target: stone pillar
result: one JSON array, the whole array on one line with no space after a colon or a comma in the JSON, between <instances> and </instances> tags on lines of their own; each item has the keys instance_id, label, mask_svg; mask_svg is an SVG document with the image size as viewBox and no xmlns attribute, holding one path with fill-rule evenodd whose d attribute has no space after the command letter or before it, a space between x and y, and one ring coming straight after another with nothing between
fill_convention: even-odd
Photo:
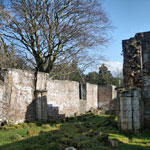
<instances>
[{"instance_id":1,"label":"stone pillar","mask_svg":"<svg viewBox=\"0 0 150 150\"><path fill-rule=\"evenodd\" d=\"M36 120L41 121L41 93L37 91L36 92L36 97L35 95L36 105Z\"/></svg>"},{"instance_id":2,"label":"stone pillar","mask_svg":"<svg viewBox=\"0 0 150 150\"><path fill-rule=\"evenodd\" d=\"M131 100L131 96L132 96L130 92L126 91L125 91L121 93L120 102L120 121L121 129L124 130L132 130L132 115Z\"/></svg>"},{"instance_id":3,"label":"stone pillar","mask_svg":"<svg viewBox=\"0 0 150 150\"><path fill-rule=\"evenodd\" d=\"M133 95L132 100L132 115L133 121L132 119L133 127L133 128L135 131L141 129L142 124L141 123L141 117L142 113L141 108L141 90L139 89L133 89L132 92Z\"/></svg>"},{"instance_id":4,"label":"stone pillar","mask_svg":"<svg viewBox=\"0 0 150 150\"><path fill-rule=\"evenodd\" d=\"M123 91L120 93L120 104L119 121L120 121L119 123L122 130L127 131L137 131L141 129L141 109L140 105L141 101L141 90L139 89L133 89L129 90Z\"/></svg>"},{"instance_id":5,"label":"stone pillar","mask_svg":"<svg viewBox=\"0 0 150 150\"><path fill-rule=\"evenodd\" d=\"M36 91L36 120L41 121L47 121L47 101L46 94L47 96L47 91Z\"/></svg>"},{"instance_id":6,"label":"stone pillar","mask_svg":"<svg viewBox=\"0 0 150 150\"><path fill-rule=\"evenodd\" d=\"M41 108L42 112L41 113L42 121L47 121L47 99L46 94L47 96L47 91L42 91L41 94L42 101L41 104Z\"/></svg>"}]
</instances>

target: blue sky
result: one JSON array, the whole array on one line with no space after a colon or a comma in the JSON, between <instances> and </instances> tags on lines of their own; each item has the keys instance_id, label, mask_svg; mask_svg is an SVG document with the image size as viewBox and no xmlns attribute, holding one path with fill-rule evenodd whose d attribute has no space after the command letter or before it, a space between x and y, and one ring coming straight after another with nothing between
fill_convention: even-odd
<instances>
[{"instance_id":1,"label":"blue sky","mask_svg":"<svg viewBox=\"0 0 150 150\"><path fill-rule=\"evenodd\" d=\"M122 55L121 57L122 45L122 40L131 38L132 37L137 33L140 32L150 31L150 0L101 0L103 5L102 5L112 23L113 26L115 27L112 32L112 39L108 46L105 48L104 49L105 54L109 61L115 64L118 64L115 62L119 62L122 63L123 59Z\"/></svg>"}]
</instances>

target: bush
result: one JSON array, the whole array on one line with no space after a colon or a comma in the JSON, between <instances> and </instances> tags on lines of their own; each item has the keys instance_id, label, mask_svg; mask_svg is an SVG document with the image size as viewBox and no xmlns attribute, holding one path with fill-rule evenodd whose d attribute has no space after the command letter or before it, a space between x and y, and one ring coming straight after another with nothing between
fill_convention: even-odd
<instances>
[{"instance_id":1,"label":"bush","mask_svg":"<svg viewBox=\"0 0 150 150\"><path fill-rule=\"evenodd\" d=\"M56 128L60 128L61 124L56 124L55 126Z\"/></svg>"},{"instance_id":2,"label":"bush","mask_svg":"<svg viewBox=\"0 0 150 150\"><path fill-rule=\"evenodd\" d=\"M20 129L21 127L21 125L17 124L19 125L15 124L10 124L10 127L15 127L13 128Z\"/></svg>"},{"instance_id":3,"label":"bush","mask_svg":"<svg viewBox=\"0 0 150 150\"><path fill-rule=\"evenodd\" d=\"M16 129L15 127L3 126L2 125L1 129L4 130L8 131Z\"/></svg>"},{"instance_id":4,"label":"bush","mask_svg":"<svg viewBox=\"0 0 150 150\"><path fill-rule=\"evenodd\" d=\"M35 128L37 126L36 123L28 123L28 126L31 128Z\"/></svg>"},{"instance_id":5,"label":"bush","mask_svg":"<svg viewBox=\"0 0 150 150\"><path fill-rule=\"evenodd\" d=\"M27 135L31 137L34 136L38 136L39 135L39 131L37 130L29 130L27 133Z\"/></svg>"},{"instance_id":6,"label":"bush","mask_svg":"<svg viewBox=\"0 0 150 150\"><path fill-rule=\"evenodd\" d=\"M25 139L20 135L18 134L15 134L12 136L11 137L12 140L17 140L17 141Z\"/></svg>"},{"instance_id":7,"label":"bush","mask_svg":"<svg viewBox=\"0 0 150 150\"><path fill-rule=\"evenodd\" d=\"M26 123L20 123L19 125L23 128L29 128L28 124Z\"/></svg>"},{"instance_id":8,"label":"bush","mask_svg":"<svg viewBox=\"0 0 150 150\"><path fill-rule=\"evenodd\" d=\"M44 124L43 123L42 128L46 129L50 128L50 125L48 124Z\"/></svg>"}]
</instances>

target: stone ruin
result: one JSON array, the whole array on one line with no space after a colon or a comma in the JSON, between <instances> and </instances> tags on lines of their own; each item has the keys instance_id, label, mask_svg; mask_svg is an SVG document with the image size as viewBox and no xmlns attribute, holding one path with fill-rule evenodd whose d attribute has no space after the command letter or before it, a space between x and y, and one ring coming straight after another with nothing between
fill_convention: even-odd
<instances>
[{"instance_id":1,"label":"stone ruin","mask_svg":"<svg viewBox=\"0 0 150 150\"><path fill-rule=\"evenodd\" d=\"M116 98L116 92L115 87L111 86L103 86L93 85L88 83L84 86L80 86L80 84L76 82L70 81L64 81L52 80L48 79L47 74L41 73L38 74L37 90L36 99L34 99L34 73L21 70L13 69L9 69L0 71L0 122L5 120L9 120L15 123L31 120L46 120L53 117L64 116L70 116L77 113L84 113L92 108L96 109L105 105L107 106L111 104L112 100ZM127 40L122 40L124 61L123 67L124 87L118 89L118 124L122 130L129 131L138 131L144 128L149 128L150 120L150 32L146 32L142 33L137 33L134 37Z\"/></svg>"},{"instance_id":2,"label":"stone ruin","mask_svg":"<svg viewBox=\"0 0 150 150\"><path fill-rule=\"evenodd\" d=\"M84 86L79 83L74 81L60 80L51 80L48 74L39 72L37 78L36 92L35 89L34 78L35 80L34 72L16 69L5 69L0 71L0 126L4 122L8 121L13 123L17 123L27 121L31 122L36 120L41 121L45 121L49 120L53 118L61 118L76 115L82 114L92 109L102 108L109 109L114 107L112 105L115 98L116 100L117 93L115 89L115 86L111 86L107 85L101 86L96 85L87 83Z\"/></svg>"},{"instance_id":3,"label":"stone ruin","mask_svg":"<svg viewBox=\"0 0 150 150\"><path fill-rule=\"evenodd\" d=\"M118 89L119 107L119 125L122 130L129 131L138 131L144 128L148 128L150 123L150 32L145 32L141 33L137 33L134 37L127 40L123 40L122 42L123 50L124 61L123 68L124 84L124 88L122 88Z\"/></svg>"}]
</instances>

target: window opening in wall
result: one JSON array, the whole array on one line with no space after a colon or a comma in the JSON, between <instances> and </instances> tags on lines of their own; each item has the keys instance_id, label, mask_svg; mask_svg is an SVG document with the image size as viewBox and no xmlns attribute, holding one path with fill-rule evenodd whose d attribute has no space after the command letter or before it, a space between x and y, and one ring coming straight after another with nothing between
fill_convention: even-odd
<instances>
[{"instance_id":1,"label":"window opening in wall","mask_svg":"<svg viewBox=\"0 0 150 150\"><path fill-rule=\"evenodd\" d=\"M86 100L87 91L86 88L86 84L79 84L79 98L83 100Z\"/></svg>"}]
</instances>

